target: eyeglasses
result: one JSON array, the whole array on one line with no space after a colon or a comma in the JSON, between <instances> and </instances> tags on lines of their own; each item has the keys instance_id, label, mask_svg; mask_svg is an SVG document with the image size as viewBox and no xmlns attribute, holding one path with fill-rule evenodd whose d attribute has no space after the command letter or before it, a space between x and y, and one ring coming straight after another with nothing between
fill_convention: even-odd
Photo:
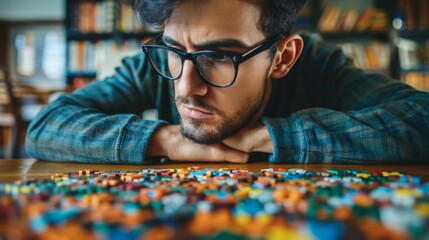
<instances>
[{"instance_id":1,"label":"eyeglasses","mask_svg":"<svg viewBox=\"0 0 429 240\"><path fill-rule=\"evenodd\" d=\"M188 53L175 48L163 45L162 40L162 33L142 46L142 50L148 58L152 66L161 76L171 80L176 80L181 77L185 60L191 60L194 66L202 80L212 86L222 88L229 87L235 82L239 65L254 56L268 49L274 44L281 39L284 35L280 34L268 39L266 41L242 54L233 52L229 52L214 50L205 50ZM163 62L167 61L167 67Z\"/></svg>"}]
</instances>

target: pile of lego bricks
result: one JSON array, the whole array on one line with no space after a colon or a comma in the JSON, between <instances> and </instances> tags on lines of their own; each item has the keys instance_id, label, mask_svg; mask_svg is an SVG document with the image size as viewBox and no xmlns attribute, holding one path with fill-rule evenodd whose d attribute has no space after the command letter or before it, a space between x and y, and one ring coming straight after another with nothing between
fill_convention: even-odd
<instances>
[{"instance_id":1,"label":"pile of lego bricks","mask_svg":"<svg viewBox=\"0 0 429 240\"><path fill-rule=\"evenodd\" d=\"M329 170L325 172L312 172L301 169L264 169L259 172L253 172L237 169L201 169L196 166L185 169L145 169L136 172L84 170L53 175L50 179L21 181L0 184L0 239L330 239L429 239L429 183L422 183L419 177L408 175L402 172L368 172L356 170Z\"/></svg>"}]
</instances>

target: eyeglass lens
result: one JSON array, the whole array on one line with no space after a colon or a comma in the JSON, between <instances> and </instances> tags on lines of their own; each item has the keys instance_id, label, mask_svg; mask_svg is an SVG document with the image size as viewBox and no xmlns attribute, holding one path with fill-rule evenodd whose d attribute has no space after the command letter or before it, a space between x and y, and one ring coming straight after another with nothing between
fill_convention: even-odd
<instances>
[{"instance_id":1,"label":"eyeglass lens","mask_svg":"<svg viewBox=\"0 0 429 240\"><path fill-rule=\"evenodd\" d=\"M234 80L235 74L235 66L233 61L231 57L225 54L219 53L202 53L197 56L195 60L198 70L199 74L208 82L214 85L218 86L222 86L228 84ZM153 65L159 73L165 77L171 79L177 79L181 75L183 68L183 61L180 55L175 52L174 51L162 48L152 48L149 52L152 60L159 58L167 59L168 63L168 69L159 66L159 61L152 61Z\"/></svg>"}]
</instances>

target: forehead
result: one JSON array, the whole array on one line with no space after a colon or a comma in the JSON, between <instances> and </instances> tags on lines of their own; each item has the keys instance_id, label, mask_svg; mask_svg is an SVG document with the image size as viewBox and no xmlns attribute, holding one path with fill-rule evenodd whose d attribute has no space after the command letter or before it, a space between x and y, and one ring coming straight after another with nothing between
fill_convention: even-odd
<instances>
[{"instance_id":1,"label":"forehead","mask_svg":"<svg viewBox=\"0 0 429 240\"><path fill-rule=\"evenodd\" d=\"M165 34L179 41L187 42L189 39L195 43L222 38L234 38L239 39L245 42L253 43L262 39L264 35L259 28L259 22L261 10L260 1L256 0L184 0L179 3L172 13L165 27Z\"/></svg>"}]
</instances>

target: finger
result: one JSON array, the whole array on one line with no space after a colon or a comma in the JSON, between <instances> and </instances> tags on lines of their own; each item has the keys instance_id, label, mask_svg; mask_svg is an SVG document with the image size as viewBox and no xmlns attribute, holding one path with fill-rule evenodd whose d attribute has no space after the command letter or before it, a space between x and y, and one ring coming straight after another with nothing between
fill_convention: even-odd
<instances>
[{"instance_id":1,"label":"finger","mask_svg":"<svg viewBox=\"0 0 429 240\"><path fill-rule=\"evenodd\" d=\"M244 163L248 162L249 158L249 154L244 152L233 149L227 146L223 145L220 144L218 148L216 150L220 152L218 153L221 157L222 162L223 161L235 163Z\"/></svg>"},{"instance_id":2,"label":"finger","mask_svg":"<svg viewBox=\"0 0 429 240\"><path fill-rule=\"evenodd\" d=\"M176 161L185 161L192 162L196 161L213 162L221 162L225 161L221 150L219 145L202 145L194 143L186 139L184 139L180 144L174 145L177 147L170 148L171 152L169 154L171 160Z\"/></svg>"},{"instance_id":3,"label":"finger","mask_svg":"<svg viewBox=\"0 0 429 240\"><path fill-rule=\"evenodd\" d=\"M170 159L174 161L189 161L218 162L224 162L243 163L247 162L249 158L249 154L230 148L222 144L201 145L187 142L190 144L182 144L181 147L175 149L174 153L170 154Z\"/></svg>"},{"instance_id":4,"label":"finger","mask_svg":"<svg viewBox=\"0 0 429 240\"><path fill-rule=\"evenodd\" d=\"M239 132L238 134L231 136L228 138L224 139L222 143L227 146L234 149L244 152L249 153L252 151L250 141L249 142L250 136L246 136L243 132Z\"/></svg>"},{"instance_id":5,"label":"finger","mask_svg":"<svg viewBox=\"0 0 429 240\"><path fill-rule=\"evenodd\" d=\"M245 153L243 153L239 156L235 156L229 157L225 160L226 162L237 163L247 163L249 160L249 154Z\"/></svg>"},{"instance_id":6,"label":"finger","mask_svg":"<svg viewBox=\"0 0 429 240\"><path fill-rule=\"evenodd\" d=\"M264 127L262 124L253 122L248 125L235 134L223 140L222 144L223 143L228 146L243 152L249 153L253 151L254 150L253 148L255 144L259 130Z\"/></svg>"}]
</instances>

